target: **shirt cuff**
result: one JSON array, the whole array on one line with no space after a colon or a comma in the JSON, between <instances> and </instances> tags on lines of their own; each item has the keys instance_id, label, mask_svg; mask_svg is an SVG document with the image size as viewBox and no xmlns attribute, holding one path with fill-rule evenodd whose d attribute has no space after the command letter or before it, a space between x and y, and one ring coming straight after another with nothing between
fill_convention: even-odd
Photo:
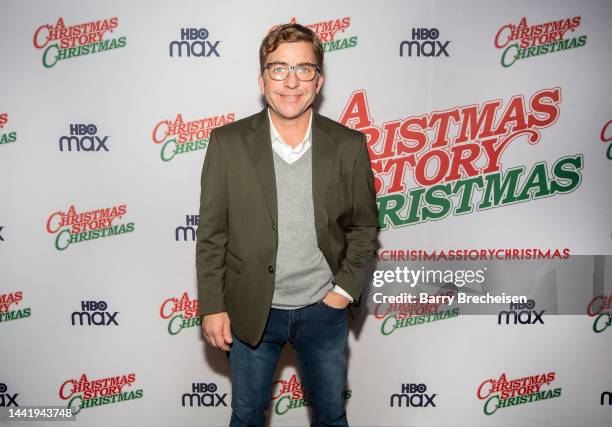
<instances>
[{"instance_id":1,"label":"shirt cuff","mask_svg":"<svg viewBox=\"0 0 612 427\"><path fill-rule=\"evenodd\" d=\"M350 303L354 302L353 301L353 298L343 289L339 286L338 285L334 285L332 289L332 291L337 293L349 299Z\"/></svg>"}]
</instances>

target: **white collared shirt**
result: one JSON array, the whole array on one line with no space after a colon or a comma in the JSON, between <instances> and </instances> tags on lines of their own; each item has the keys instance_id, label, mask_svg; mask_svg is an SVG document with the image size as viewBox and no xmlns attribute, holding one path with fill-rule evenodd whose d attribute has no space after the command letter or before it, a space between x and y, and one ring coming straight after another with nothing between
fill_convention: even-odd
<instances>
[{"instance_id":1,"label":"white collared shirt","mask_svg":"<svg viewBox=\"0 0 612 427\"><path fill-rule=\"evenodd\" d=\"M296 147L292 147L284 142L282 138L272 122L269 111L268 109L268 115L270 126L270 133L273 149L286 163L291 164L301 158L310 148L312 144L311 142L312 138L312 112L311 112L309 124L303 139Z\"/></svg>"},{"instance_id":2,"label":"white collared shirt","mask_svg":"<svg viewBox=\"0 0 612 427\"><path fill-rule=\"evenodd\" d=\"M272 144L272 148L277 155L284 161L289 164L292 164L306 154L311 147L312 143L312 117L314 113L311 111L309 124L303 139L296 147L292 147L284 142L272 121L269 110L268 111L268 116L270 127L270 135ZM343 289L335 284L331 291L338 293L353 302L353 298Z\"/></svg>"}]
</instances>

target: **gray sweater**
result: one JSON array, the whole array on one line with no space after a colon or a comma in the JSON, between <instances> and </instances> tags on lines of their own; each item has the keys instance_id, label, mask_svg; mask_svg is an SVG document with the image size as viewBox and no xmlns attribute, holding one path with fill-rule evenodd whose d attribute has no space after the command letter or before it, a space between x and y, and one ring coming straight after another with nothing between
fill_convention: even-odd
<instances>
[{"instance_id":1,"label":"gray sweater","mask_svg":"<svg viewBox=\"0 0 612 427\"><path fill-rule=\"evenodd\" d=\"M313 303L323 298L328 291L332 289L332 272L317 244L312 193L312 150L308 150L301 158L291 164L284 161L273 151L278 207L278 247L276 263L275 288L272 303L272 308L283 309L296 309Z\"/></svg>"}]
</instances>

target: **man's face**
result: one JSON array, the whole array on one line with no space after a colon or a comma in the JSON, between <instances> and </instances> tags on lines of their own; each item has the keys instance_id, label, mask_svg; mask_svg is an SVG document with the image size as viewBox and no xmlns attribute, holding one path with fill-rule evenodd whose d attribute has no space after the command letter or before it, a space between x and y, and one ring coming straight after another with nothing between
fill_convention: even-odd
<instances>
[{"instance_id":1,"label":"man's face","mask_svg":"<svg viewBox=\"0 0 612 427\"><path fill-rule=\"evenodd\" d=\"M313 80L308 82L300 81L292 70L283 81L276 81L270 78L267 68L259 77L260 88L271 110L283 119L296 119L305 114L313 102L323 83L323 76L318 73ZM294 65L307 63L316 64L316 60L311 43L304 41L299 42L283 43L279 45L277 49L269 54L266 59L266 63L282 62L290 65Z\"/></svg>"}]
</instances>

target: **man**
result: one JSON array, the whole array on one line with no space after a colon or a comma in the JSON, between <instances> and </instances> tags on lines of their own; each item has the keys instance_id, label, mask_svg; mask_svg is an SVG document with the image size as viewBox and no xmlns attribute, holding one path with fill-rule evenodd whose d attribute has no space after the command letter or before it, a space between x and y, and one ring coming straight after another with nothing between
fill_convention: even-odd
<instances>
[{"instance_id":1,"label":"man","mask_svg":"<svg viewBox=\"0 0 612 427\"><path fill-rule=\"evenodd\" d=\"M214 130L211 134L202 172L201 200L196 252L200 312L203 316L203 335L212 346L229 352L232 382L232 415L230 426L264 426L265 412L270 403L273 374L283 346L289 341L296 353L307 398L313 410L312 426L348 426L343 398L347 377L347 305L359 302L363 281L361 264L374 253L377 230L377 211L371 167L364 136L313 112L312 104L322 85L323 47L311 29L296 24L287 24L273 28L261 43L259 85L268 107L260 113Z\"/></svg>"}]
</instances>

